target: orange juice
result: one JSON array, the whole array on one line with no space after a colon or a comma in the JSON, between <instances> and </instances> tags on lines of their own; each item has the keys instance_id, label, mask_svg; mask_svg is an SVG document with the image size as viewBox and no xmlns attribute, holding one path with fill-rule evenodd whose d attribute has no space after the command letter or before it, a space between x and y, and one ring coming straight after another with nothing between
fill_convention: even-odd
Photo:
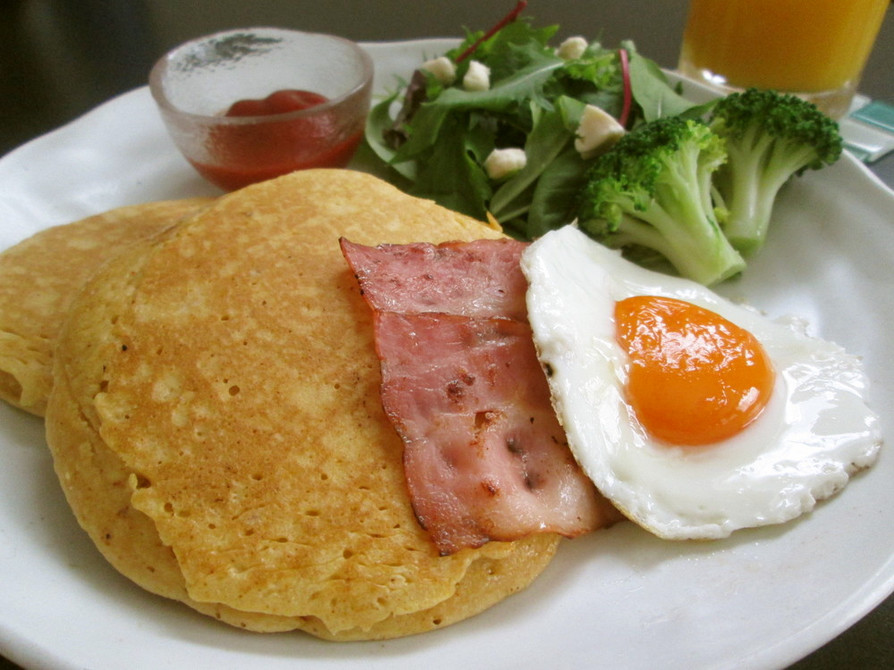
<instances>
[{"instance_id":1,"label":"orange juice","mask_svg":"<svg viewBox=\"0 0 894 670\"><path fill-rule=\"evenodd\" d=\"M708 82L739 88L752 86L820 96L847 89L850 99L885 15L890 0L691 0L680 60L680 70L685 74Z\"/></svg>"}]
</instances>

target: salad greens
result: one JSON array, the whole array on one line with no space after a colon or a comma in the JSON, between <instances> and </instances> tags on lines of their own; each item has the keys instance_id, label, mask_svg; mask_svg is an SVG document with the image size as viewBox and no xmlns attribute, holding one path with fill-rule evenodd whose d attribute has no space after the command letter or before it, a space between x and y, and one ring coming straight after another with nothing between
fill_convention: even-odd
<instances>
[{"instance_id":1,"label":"salad greens","mask_svg":"<svg viewBox=\"0 0 894 670\"><path fill-rule=\"evenodd\" d=\"M694 107L674 90L656 64L638 53L632 43L624 43L620 49L610 49L591 41L578 57L563 59L550 43L559 27L534 28L528 18L522 18L507 24L487 38L483 32L468 32L462 43L444 55L457 65L454 83L446 84L424 69L416 70L408 84L374 106L368 119L365 137L370 148L388 168L388 177L404 190L482 220L491 215L514 237L527 240L572 221L577 194L584 183L588 162L574 148L575 133L585 104L596 105L618 119L625 115L626 128L669 113L682 114ZM482 164L494 148L523 147L527 160L526 166L506 179L492 181ZM483 91L465 91L460 83L473 59L490 69L490 87ZM633 103L625 110L625 92Z\"/></svg>"},{"instance_id":2,"label":"salad greens","mask_svg":"<svg viewBox=\"0 0 894 670\"><path fill-rule=\"evenodd\" d=\"M585 233L645 266L666 267L708 286L742 271L746 256L761 248L777 192L789 178L834 162L842 151L838 125L809 103L772 91L747 91L697 105L684 98L656 63L639 53L629 40L614 50L576 36L552 47L558 26L538 28L517 14L526 3L520 2L513 13L489 32L467 32L464 42L437 59L438 68L424 62L407 83L373 107L367 121L365 141L391 180L402 190L481 220L494 219L508 235L529 241L575 220ZM474 63L476 87L465 87L463 80ZM481 69L488 75L482 84Z\"/></svg>"}]
</instances>

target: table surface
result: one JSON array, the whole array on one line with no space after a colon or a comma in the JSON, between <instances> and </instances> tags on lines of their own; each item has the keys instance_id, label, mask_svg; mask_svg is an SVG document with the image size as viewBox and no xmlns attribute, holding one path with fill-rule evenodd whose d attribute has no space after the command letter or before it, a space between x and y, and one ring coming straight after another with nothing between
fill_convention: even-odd
<instances>
[{"instance_id":1,"label":"table surface","mask_svg":"<svg viewBox=\"0 0 894 670\"><path fill-rule=\"evenodd\" d=\"M460 35L465 26L475 29L489 27L514 5L513 1L485 2L478 0L408 3L404 0L263 0L192 0L4 0L0 5L0 93L4 102L0 114L0 155L75 118L113 96L145 84L151 64L168 49L193 37L236 26L271 25L338 34L359 41L384 41ZM642 52L669 69L675 66L686 13L686 0L603 0L586 4L576 0L532 0L525 11L541 25L559 24L561 35L580 34L599 39L608 46L632 38ZM793 670L894 667L894 597L890 597L871 613L824 647L792 666ZM889 9L882 30L861 81L860 93L894 105L894 9ZM888 185L894 188L894 153L869 166ZM0 656L0 670L20 667Z\"/></svg>"}]
</instances>

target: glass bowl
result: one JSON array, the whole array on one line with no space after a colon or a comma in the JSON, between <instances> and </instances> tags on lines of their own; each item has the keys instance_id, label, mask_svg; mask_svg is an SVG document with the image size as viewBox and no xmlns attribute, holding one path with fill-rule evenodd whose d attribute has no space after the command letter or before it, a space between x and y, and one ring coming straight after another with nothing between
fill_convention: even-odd
<instances>
[{"instance_id":1,"label":"glass bowl","mask_svg":"<svg viewBox=\"0 0 894 670\"><path fill-rule=\"evenodd\" d=\"M344 167L350 161L361 139L370 104L373 68L370 56L354 42L336 36L265 27L225 31L190 41L170 51L155 64L149 76L149 87L171 137L182 154L207 180L228 191L296 170L317 167Z\"/></svg>"}]
</instances>

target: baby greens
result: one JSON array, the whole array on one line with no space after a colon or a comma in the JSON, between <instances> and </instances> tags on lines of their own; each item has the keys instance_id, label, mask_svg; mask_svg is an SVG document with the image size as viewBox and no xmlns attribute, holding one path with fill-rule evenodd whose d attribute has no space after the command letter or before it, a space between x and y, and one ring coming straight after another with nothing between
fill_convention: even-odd
<instances>
[{"instance_id":1,"label":"baby greens","mask_svg":"<svg viewBox=\"0 0 894 670\"><path fill-rule=\"evenodd\" d=\"M684 113L692 106L677 93L654 62L637 53L633 43L623 43L619 49L610 49L591 41L580 56L562 59L551 44L558 26L535 28L527 18L513 21L488 38L481 32L468 32L463 42L445 54L456 66L456 76L452 84L445 84L421 68L395 92L374 106L367 121L366 142L387 169L387 177L408 193L434 200L447 207L480 219L493 216L509 234L521 239L531 239L569 222L589 164L574 148L575 135L584 105L594 104L618 119L624 109L625 91L632 102L625 122L628 128L663 115ZM494 148L523 147L528 160L524 168L503 180L491 180L482 164ZM474 59L490 69L490 87L483 91L464 91L462 79Z\"/></svg>"}]
</instances>

